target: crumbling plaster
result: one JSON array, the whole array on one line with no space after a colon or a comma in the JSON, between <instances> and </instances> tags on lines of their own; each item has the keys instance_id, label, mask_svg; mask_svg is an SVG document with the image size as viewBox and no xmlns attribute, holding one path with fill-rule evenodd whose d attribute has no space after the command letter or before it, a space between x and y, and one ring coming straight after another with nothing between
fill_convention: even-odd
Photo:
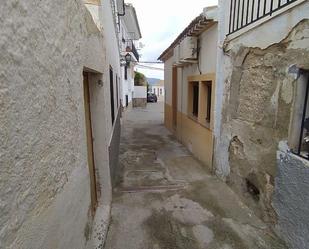
<instances>
[{"instance_id":1,"label":"crumbling plaster","mask_svg":"<svg viewBox=\"0 0 309 249\"><path fill-rule=\"evenodd\" d=\"M82 2L70 0L40 1L5 1L0 6L0 157L0 248L85 248L87 241L92 237L88 233L93 221L100 230L107 227L111 197L111 188L109 178L107 147L112 129L110 120L109 89L107 83L97 94L101 99L97 104L105 107L101 111L106 118L93 121L95 126L103 125L105 137L96 137L95 142L103 148L95 153L100 156L97 170L103 184L104 193L94 221L90 215L90 189L85 132L83 93L83 69L88 68L101 74L103 82L109 82L106 66L104 39ZM100 242L105 235L96 230ZM117 69L117 58L113 58L113 63Z\"/></svg>"},{"instance_id":2,"label":"crumbling plaster","mask_svg":"<svg viewBox=\"0 0 309 249\"><path fill-rule=\"evenodd\" d=\"M255 209L258 214L268 221L276 222L276 215L271 205L271 199L274 187L274 178L277 172L276 152L279 141L287 139L294 95L295 77L288 74L289 67L294 64L308 64L308 48L304 48L304 44L308 44L309 20L302 20L289 31L286 38L265 48L251 47L246 47L240 38L227 46L224 57L225 67L225 72L223 102L220 136L217 140L216 151L216 173L227 180L234 190L242 196L248 205ZM260 192L258 201L250 197L250 191L248 191L247 180L255 186ZM234 144L235 138L240 143Z\"/></svg>"}]
</instances>

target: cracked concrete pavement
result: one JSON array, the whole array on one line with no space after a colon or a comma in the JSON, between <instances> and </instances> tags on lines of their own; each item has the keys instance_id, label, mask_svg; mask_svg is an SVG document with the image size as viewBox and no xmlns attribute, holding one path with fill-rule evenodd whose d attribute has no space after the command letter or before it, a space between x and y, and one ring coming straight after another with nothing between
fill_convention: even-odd
<instances>
[{"instance_id":1,"label":"cracked concrete pavement","mask_svg":"<svg viewBox=\"0 0 309 249\"><path fill-rule=\"evenodd\" d=\"M179 143L163 125L163 103L148 104L147 109L135 109L127 111L124 115L121 141L119 174L113 197L112 212L112 219L106 241L105 249L253 249L259 248L272 249L286 248L283 242L250 210L226 184L214 176Z\"/></svg>"}]
</instances>

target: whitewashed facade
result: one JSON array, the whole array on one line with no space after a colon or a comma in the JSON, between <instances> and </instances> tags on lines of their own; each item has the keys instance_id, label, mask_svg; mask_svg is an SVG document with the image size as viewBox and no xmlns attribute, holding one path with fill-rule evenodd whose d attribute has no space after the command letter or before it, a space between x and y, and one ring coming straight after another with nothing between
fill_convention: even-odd
<instances>
[{"instance_id":1,"label":"whitewashed facade","mask_svg":"<svg viewBox=\"0 0 309 249\"><path fill-rule=\"evenodd\" d=\"M141 37L141 33L139 25L135 8L132 4L125 4L125 11L123 12L124 16L121 16L119 20L119 41L120 51L123 62L121 69L121 98L122 106L125 108L132 106L132 101L134 94L134 74L135 66L139 60L138 48L139 46L138 41ZM126 60L126 56L130 55L131 59L130 63L125 64Z\"/></svg>"},{"instance_id":2,"label":"whitewashed facade","mask_svg":"<svg viewBox=\"0 0 309 249\"><path fill-rule=\"evenodd\" d=\"M113 0L19 1L3 0L0 9L0 110L0 239L0 248L62 249L67 248L81 249L88 248L102 248L109 222L112 196L112 183L117 166L120 132L120 94L121 62L119 43L117 3Z\"/></svg>"},{"instance_id":3,"label":"whitewashed facade","mask_svg":"<svg viewBox=\"0 0 309 249\"><path fill-rule=\"evenodd\" d=\"M154 84L149 86L149 92L156 94L160 99L164 99L165 94L164 81L165 80L160 80Z\"/></svg>"}]
</instances>

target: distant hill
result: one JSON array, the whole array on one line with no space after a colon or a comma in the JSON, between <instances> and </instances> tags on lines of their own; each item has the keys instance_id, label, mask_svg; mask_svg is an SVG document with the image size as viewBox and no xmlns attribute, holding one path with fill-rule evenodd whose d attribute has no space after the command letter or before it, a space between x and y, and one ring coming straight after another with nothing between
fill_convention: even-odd
<instances>
[{"instance_id":1,"label":"distant hill","mask_svg":"<svg viewBox=\"0 0 309 249\"><path fill-rule=\"evenodd\" d=\"M147 78L147 80L149 84L149 85L153 85L159 81L161 80L157 78Z\"/></svg>"}]
</instances>

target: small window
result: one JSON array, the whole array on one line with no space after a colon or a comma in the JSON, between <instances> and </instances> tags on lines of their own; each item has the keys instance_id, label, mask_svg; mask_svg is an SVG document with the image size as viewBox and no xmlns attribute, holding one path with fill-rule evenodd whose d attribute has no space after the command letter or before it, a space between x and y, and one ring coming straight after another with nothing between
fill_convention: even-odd
<instances>
[{"instance_id":1,"label":"small window","mask_svg":"<svg viewBox=\"0 0 309 249\"><path fill-rule=\"evenodd\" d=\"M111 107L111 114L112 124L114 124L115 117L114 102L114 92L113 77L113 70L111 66L110 68L110 99L111 103L110 101Z\"/></svg>"},{"instance_id":2,"label":"small window","mask_svg":"<svg viewBox=\"0 0 309 249\"><path fill-rule=\"evenodd\" d=\"M296 87L296 93L294 106L293 117L289 141L289 145L292 149L292 152L297 155L308 160L309 160L309 100L309 71L301 70L300 78L298 79Z\"/></svg>"},{"instance_id":3,"label":"small window","mask_svg":"<svg viewBox=\"0 0 309 249\"><path fill-rule=\"evenodd\" d=\"M124 68L124 77L126 81L128 79L128 75L127 70L128 72L128 68L126 65Z\"/></svg>"},{"instance_id":4,"label":"small window","mask_svg":"<svg viewBox=\"0 0 309 249\"><path fill-rule=\"evenodd\" d=\"M188 115L191 117L198 119L199 113L199 99L200 95L199 82L197 81L192 81L194 82L189 82L188 89Z\"/></svg>"},{"instance_id":5,"label":"small window","mask_svg":"<svg viewBox=\"0 0 309 249\"><path fill-rule=\"evenodd\" d=\"M198 117L199 105L199 85L197 81L196 83L194 83L192 87L193 87L193 91L192 106L192 115L196 117Z\"/></svg>"},{"instance_id":6,"label":"small window","mask_svg":"<svg viewBox=\"0 0 309 249\"><path fill-rule=\"evenodd\" d=\"M116 92L117 104L117 108L119 108L119 94L118 83L119 81L118 80L118 76L116 73Z\"/></svg>"},{"instance_id":7,"label":"small window","mask_svg":"<svg viewBox=\"0 0 309 249\"><path fill-rule=\"evenodd\" d=\"M213 93L213 86L215 78L211 75L200 75L196 76L188 76L188 92L187 111L189 117L203 126L208 129L212 129L212 105L213 101L212 97Z\"/></svg>"},{"instance_id":8,"label":"small window","mask_svg":"<svg viewBox=\"0 0 309 249\"><path fill-rule=\"evenodd\" d=\"M160 95L162 95L162 88L160 88Z\"/></svg>"},{"instance_id":9,"label":"small window","mask_svg":"<svg viewBox=\"0 0 309 249\"><path fill-rule=\"evenodd\" d=\"M212 81L210 80L208 81L203 81L199 82L199 101L198 106L199 104L198 115L198 122L210 129L210 125L212 117L212 111L211 113L212 105Z\"/></svg>"},{"instance_id":10,"label":"small window","mask_svg":"<svg viewBox=\"0 0 309 249\"><path fill-rule=\"evenodd\" d=\"M128 107L129 103L129 99L128 95L125 95L126 101L125 105L126 103L126 107Z\"/></svg>"},{"instance_id":11,"label":"small window","mask_svg":"<svg viewBox=\"0 0 309 249\"><path fill-rule=\"evenodd\" d=\"M207 104L206 111L206 122L210 123L211 117L211 106L212 98L211 100L212 90L212 83L211 81L207 81L206 83L206 87L207 93L206 92L207 97L206 100Z\"/></svg>"}]
</instances>

